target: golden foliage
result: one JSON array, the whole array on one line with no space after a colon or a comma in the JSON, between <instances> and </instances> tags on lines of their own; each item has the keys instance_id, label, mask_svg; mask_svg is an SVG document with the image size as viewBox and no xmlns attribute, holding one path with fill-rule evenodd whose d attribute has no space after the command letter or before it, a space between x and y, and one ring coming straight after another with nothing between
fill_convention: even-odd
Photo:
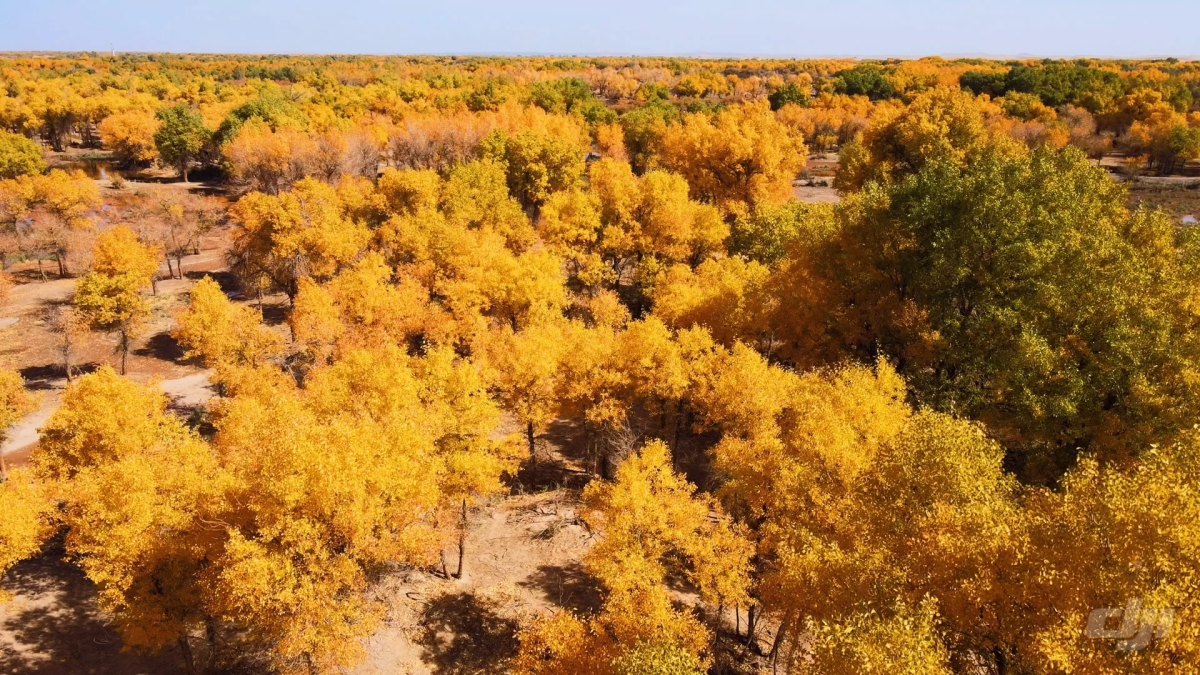
<instances>
[{"instance_id":1,"label":"golden foliage","mask_svg":"<svg viewBox=\"0 0 1200 675\"><path fill-rule=\"evenodd\" d=\"M764 102L732 106L712 117L702 114L687 115L679 124L668 126L659 142L658 161L661 166L680 173L688 182L693 196L728 211L739 212L760 204L782 202L791 197L792 182L804 167L806 150L802 138L789 127L781 125Z\"/></svg>"}]
</instances>

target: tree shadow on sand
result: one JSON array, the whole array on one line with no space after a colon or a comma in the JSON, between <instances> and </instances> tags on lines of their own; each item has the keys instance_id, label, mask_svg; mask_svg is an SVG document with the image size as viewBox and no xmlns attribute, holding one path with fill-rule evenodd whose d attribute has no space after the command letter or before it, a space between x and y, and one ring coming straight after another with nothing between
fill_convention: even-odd
<instances>
[{"instance_id":1,"label":"tree shadow on sand","mask_svg":"<svg viewBox=\"0 0 1200 675\"><path fill-rule=\"evenodd\" d=\"M183 672L178 654L169 652L156 656L145 656L121 651L121 639L111 625L106 622L96 607L94 588L81 572L63 561L61 548L54 546L40 557L18 564L4 578L1 588L16 597L0 607L0 673L16 673L34 675L108 675L169 674Z\"/></svg>"},{"instance_id":2,"label":"tree shadow on sand","mask_svg":"<svg viewBox=\"0 0 1200 675\"><path fill-rule=\"evenodd\" d=\"M558 607L584 616L598 612L602 603L600 584L580 563L574 562L566 565L541 565L519 585L541 593L547 601Z\"/></svg>"},{"instance_id":3,"label":"tree shadow on sand","mask_svg":"<svg viewBox=\"0 0 1200 675\"><path fill-rule=\"evenodd\" d=\"M216 271L197 271L185 270L184 275L187 279L194 281L199 281L206 277L211 277L226 295L241 297L242 287L236 276L231 272L222 270Z\"/></svg>"},{"instance_id":4,"label":"tree shadow on sand","mask_svg":"<svg viewBox=\"0 0 1200 675\"><path fill-rule=\"evenodd\" d=\"M493 604L468 593L460 592L447 594L433 600L426 606L421 622L424 627L417 641L424 651L425 660L432 665L436 674L457 674L502 672L504 662L517 654L517 621L499 616Z\"/></svg>"},{"instance_id":5,"label":"tree shadow on sand","mask_svg":"<svg viewBox=\"0 0 1200 675\"><path fill-rule=\"evenodd\" d=\"M27 389L44 391L56 388L57 382L65 379L66 374L62 363L53 363L37 366L29 366L22 368L18 371L24 380ZM101 364L94 362L88 362L83 364L73 365L72 370L73 375L78 376L88 374L98 369Z\"/></svg>"},{"instance_id":6,"label":"tree shadow on sand","mask_svg":"<svg viewBox=\"0 0 1200 675\"><path fill-rule=\"evenodd\" d=\"M142 347L133 351L134 355L149 357L178 364L184 362L185 351L175 338L167 331L163 331L151 336Z\"/></svg>"},{"instance_id":7,"label":"tree shadow on sand","mask_svg":"<svg viewBox=\"0 0 1200 675\"><path fill-rule=\"evenodd\" d=\"M545 432L537 438L538 455L535 461L525 461L519 472L508 481L511 489L518 493L534 493L564 488L574 490L580 490L593 478L585 467L590 466L587 449L589 440L581 425L573 420L560 419L553 422Z\"/></svg>"}]
</instances>

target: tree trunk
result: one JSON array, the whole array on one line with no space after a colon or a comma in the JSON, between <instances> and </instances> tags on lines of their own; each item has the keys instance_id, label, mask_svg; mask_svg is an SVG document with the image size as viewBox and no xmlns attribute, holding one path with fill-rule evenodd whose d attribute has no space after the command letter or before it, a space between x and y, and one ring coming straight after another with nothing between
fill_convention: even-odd
<instances>
[{"instance_id":1,"label":"tree trunk","mask_svg":"<svg viewBox=\"0 0 1200 675\"><path fill-rule=\"evenodd\" d=\"M181 254L176 257L176 269L179 279L181 280L185 277L182 269L182 259L183 255Z\"/></svg>"},{"instance_id":2,"label":"tree trunk","mask_svg":"<svg viewBox=\"0 0 1200 675\"><path fill-rule=\"evenodd\" d=\"M55 254L55 258L58 266L59 274L59 278L66 278L66 268L61 254Z\"/></svg>"},{"instance_id":3,"label":"tree trunk","mask_svg":"<svg viewBox=\"0 0 1200 675\"><path fill-rule=\"evenodd\" d=\"M465 541L468 522L468 510L465 498L461 503L461 513L459 529L458 546L458 558L456 578L462 579L464 571L464 563Z\"/></svg>"},{"instance_id":4,"label":"tree trunk","mask_svg":"<svg viewBox=\"0 0 1200 675\"><path fill-rule=\"evenodd\" d=\"M216 622L213 618L209 617L205 620L206 626L206 637L208 645L208 651L205 668L206 672L210 672L215 668L218 651L218 634Z\"/></svg>"},{"instance_id":5,"label":"tree trunk","mask_svg":"<svg viewBox=\"0 0 1200 675\"><path fill-rule=\"evenodd\" d=\"M531 466L537 467L537 461L535 437L534 425L531 419L527 423L526 433L529 449Z\"/></svg>"},{"instance_id":6,"label":"tree trunk","mask_svg":"<svg viewBox=\"0 0 1200 675\"><path fill-rule=\"evenodd\" d=\"M677 406L673 442L672 449L673 453L678 452L680 441L681 428L683 427L686 410L686 405L685 400L681 398L678 402Z\"/></svg>"},{"instance_id":7,"label":"tree trunk","mask_svg":"<svg viewBox=\"0 0 1200 675\"><path fill-rule=\"evenodd\" d=\"M187 636L180 636L177 642L179 648L184 662L185 670L189 675L196 675L196 671L194 658Z\"/></svg>"},{"instance_id":8,"label":"tree trunk","mask_svg":"<svg viewBox=\"0 0 1200 675\"><path fill-rule=\"evenodd\" d=\"M777 663L778 652L786 636L793 615L790 611L781 622L776 632L771 649L768 655L773 665Z\"/></svg>"},{"instance_id":9,"label":"tree trunk","mask_svg":"<svg viewBox=\"0 0 1200 675\"><path fill-rule=\"evenodd\" d=\"M721 600L717 605L715 615L712 621L712 634L713 632L712 646L713 654L719 656L720 652L719 645L721 637L721 631L723 620L724 603Z\"/></svg>"},{"instance_id":10,"label":"tree trunk","mask_svg":"<svg viewBox=\"0 0 1200 675\"><path fill-rule=\"evenodd\" d=\"M755 604L751 604L748 606L747 617L747 621L746 644L749 646L754 644L755 639L755 635L758 617Z\"/></svg>"},{"instance_id":11,"label":"tree trunk","mask_svg":"<svg viewBox=\"0 0 1200 675\"><path fill-rule=\"evenodd\" d=\"M68 383L72 382L73 376L73 363L71 345L67 342L64 346L62 351L65 376Z\"/></svg>"},{"instance_id":12,"label":"tree trunk","mask_svg":"<svg viewBox=\"0 0 1200 675\"><path fill-rule=\"evenodd\" d=\"M46 281L46 275L44 271L43 264L43 260L39 255L38 260L38 269L42 282Z\"/></svg>"},{"instance_id":13,"label":"tree trunk","mask_svg":"<svg viewBox=\"0 0 1200 675\"><path fill-rule=\"evenodd\" d=\"M182 179L184 183L188 183L188 169L187 162L185 161L180 163L180 172L182 175Z\"/></svg>"},{"instance_id":14,"label":"tree trunk","mask_svg":"<svg viewBox=\"0 0 1200 675\"><path fill-rule=\"evenodd\" d=\"M121 374L125 375L127 371L127 358L129 350L129 334L127 328L121 328L120 335L121 367Z\"/></svg>"},{"instance_id":15,"label":"tree trunk","mask_svg":"<svg viewBox=\"0 0 1200 675\"><path fill-rule=\"evenodd\" d=\"M1006 675L1008 671L1007 661L1005 653L1000 647L995 647L993 651L996 667L996 671L997 675Z\"/></svg>"}]
</instances>

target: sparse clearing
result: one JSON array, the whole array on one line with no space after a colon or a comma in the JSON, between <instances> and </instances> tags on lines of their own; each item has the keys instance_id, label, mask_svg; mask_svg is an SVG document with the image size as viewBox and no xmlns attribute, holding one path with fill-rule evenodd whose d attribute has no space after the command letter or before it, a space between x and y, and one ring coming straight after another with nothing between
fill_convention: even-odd
<instances>
[{"instance_id":1,"label":"sparse clearing","mask_svg":"<svg viewBox=\"0 0 1200 675\"><path fill-rule=\"evenodd\" d=\"M806 185L801 183L794 186L794 195L797 200L807 203L819 203L836 204L841 202L841 196L833 187L826 185Z\"/></svg>"}]
</instances>

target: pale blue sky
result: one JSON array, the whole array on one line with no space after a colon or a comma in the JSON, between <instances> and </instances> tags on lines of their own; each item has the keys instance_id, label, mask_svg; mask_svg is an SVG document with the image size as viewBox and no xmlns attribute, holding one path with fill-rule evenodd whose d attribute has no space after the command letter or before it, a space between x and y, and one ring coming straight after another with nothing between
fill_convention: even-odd
<instances>
[{"instance_id":1,"label":"pale blue sky","mask_svg":"<svg viewBox=\"0 0 1200 675\"><path fill-rule=\"evenodd\" d=\"M844 56L988 55L999 56L1200 56L1200 0L820 0L706 0L676 1L630 0L426 0L422 2L374 0L0 0L0 51L65 51L86 50L271 53L676 55Z\"/></svg>"}]
</instances>

